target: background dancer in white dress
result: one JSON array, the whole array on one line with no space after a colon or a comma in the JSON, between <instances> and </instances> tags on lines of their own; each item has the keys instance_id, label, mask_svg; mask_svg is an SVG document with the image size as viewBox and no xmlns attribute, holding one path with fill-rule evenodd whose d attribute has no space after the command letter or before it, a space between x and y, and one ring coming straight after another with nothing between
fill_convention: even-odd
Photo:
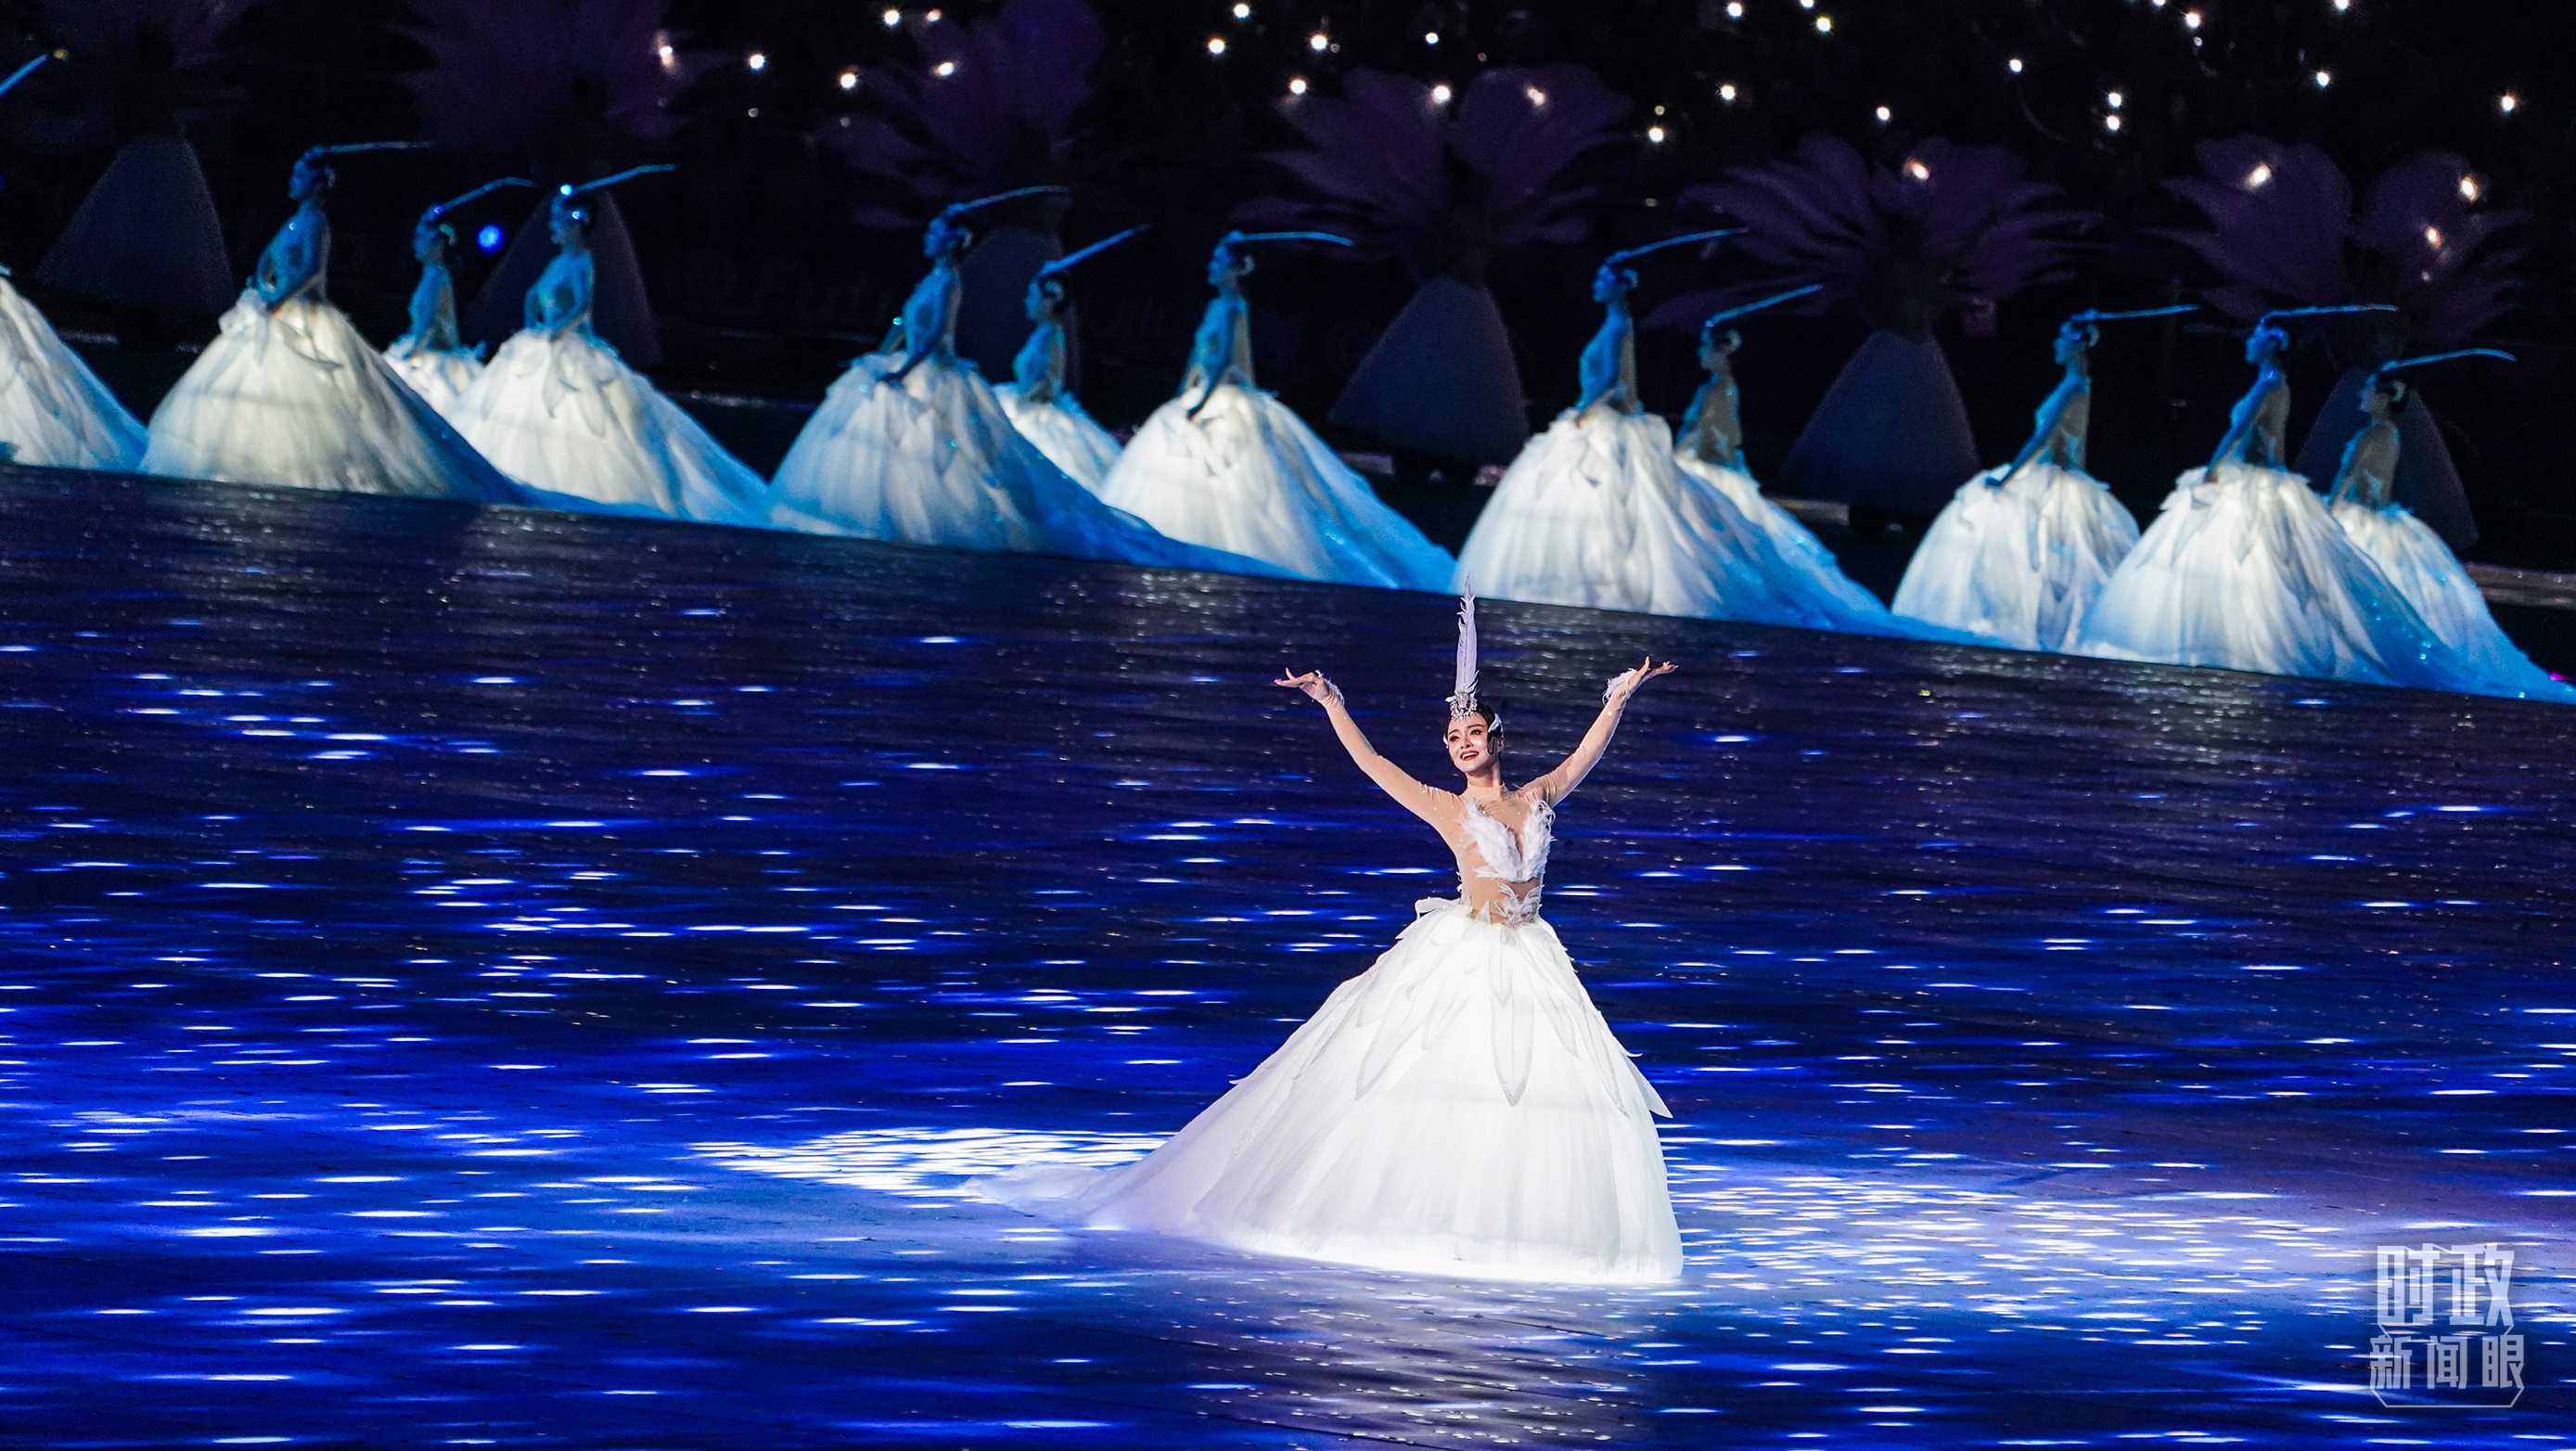
<instances>
[{"instance_id":1,"label":"background dancer in white dress","mask_svg":"<svg viewBox=\"0 0 2576 1451\"><path fill-rule=\"evenodd\" d=\"M2137 547L2127 556L2089 613L2075 643L2076 652L2103 657L2503 695L2523 695L2528 690L2489 676L2443 642L2327 512L2322 498L2282 465L2289 392L2283 357L2290 343L2279 318L2362 308L2338 307L2268 313L2248 339L2245 356L2258 370L2209 466L2184 473Z\"/></svg>"},{"instance_id":2,"label":"background dancer in white dress","mask_svg":"<svg viewBox=\"0 0 2576 1451\"><path fill-rule=\"evenodd\" d=\"M313 148L296 162L289 190L299 207L262 252L250 285L220 322L221 332L161 402L151 421L142 471L166 476L486 502L517 502L519 491L393 372L324 293L331 235L322 202L335 177L323 157L354 152L411 148L415 142Z\"/></svg>"},{"instance_id":3,"label":"background dancer in white dress","mask_svg":"<svg viewBox=\"0 0 2576 1451\"><path fill-rule=\"evenodd\" d=\"M2525 696L2576 702L2576 689L2551 678L2514 645L2495 623L2481 593L2438 533L2393 498L2403 440L2397 420L2409 386L2394 373L2409 367L2467 357L2486 357L2512 361L2512 355L2495 349L2474 348L2396 360L2374 369L2360 393L2360 408L2370 422L2347 443L2328 505L2330 514L2439 637L2489 676L2522 686Z\"/></svg>"},{"instance_id":4,"label":"background dancer in white dress","mask_svg":"<svg viewBox=\"0 0 2576 1451\"><path fill-rule=\"evenodd\" d=\"M589 211L580 198L635 176L674 169L657 164L558 189L551 206L552 233L560 251L525 297L525 326L511 337L453 407L461 429L493 462L528 489L530 500L550 507L738 525L763 523L767 485L592 332L593 273L588 244Z\"/></svg>"},{"instance_id":5,"label":"background dancer in white dress","mask_svg":"<svg viewBox=\"0 0 2576 1451\"><path fill-rule=\"evenodd\" d=\"M533 181L505 176L426 210L416 225L412 249L423 270L409 301L409 329L385 349L386 362L421 396L452 422L454 406L482 370L483 346L465 346L459 333L453 282L447 263L448 252L457 239L453 228L443 220L447 213L503 187L533 187Z\"/></svg>"},{"instance_id":6,"label":"background dancer in white dress","mask_svg":"<svg viewBox=\"0 0 2576 1451\"><path fill-rule=\"evenodd\" d=\"M961 295L958 267L971 237L965 220L975 209L1011 198L1063 188L1032 187L949 206L927 228L923 250L933 263L877 351L857 359L831 388L779 467L770 518L775 528L948 547L1272 575L1280 571L1242 557L1168 538L1132 515L1108 506L1059 468L1018 430L976 367L955 354L954 333Z\"/></svg>"},{"instance_id":7,"label":"background dancer in white dress","mask_svg":"<svg viewBox=\"0 0 2576 1451\"><path fill-rule=\"evenodd\" d=\"M1684 477L1715 490L1767 539L1770 548L1763 560L1783 595L1797 605L1797 623L1852 632L1882 634L1910 633L1870 591L1845 575L1830 550L1794 515L1764 494L1743 464L1739 392L1731 360L1742 344L1741 334L1728 324L1741 317L1818 292L1820 285L1810 284L1716 313L1702 324L1699 360L1707 375L1679 425L1673 450Z\"/></svg>"},{"instance_id":8,"label":"background dancer in white dress","mask_svg":"<svg viewBox=\"0 0 2576 1451\"><path fill-rule=\"evenodd\" d=\"M1539 905L1554 810L1600 759L1637 687L1674 666L1650 661L1610 679L1602 710L1572 755L1517 790L1502 781L1503 735L1497 712L1477 702L1473 600L1464 600L1446 748L1465 785L1458 793L1423 785L1373 749L1328 679L1312 672L1279 680L1321 703L1343 746L1374 783L1439 832L1459 865L1460 896L1419 901L1416 920L1368 971L1346 982L1259 1067L1143 1161L1111 1171L1033 1164L979 1184L989 1196L1040 1214L1093 1226L1159 1232L1269 1253L1443 1276L1585 1283L1657 1283L1677 1278L1683 1260L1652 1116L1668 1112L1594 1007Z\"/></svg>"},{"instance_id":9,"label":"background dancer in white dress","mask_svg":"<svg viewBox=\"0 0 2576 1451\"><path fill-rule=\"evenodd\" d=\"M2151 309L2079 312L2060 326L2054 349L2065 375L2037 412L2034 434L2008 466L1983 471L1965 483L1932 524L1911 559L1891 606L1900 615L1985 634L2019 650L2066 650L2088 610L2139 536L2135 519L2099 480L2083 471L2091 400L2089 352L2099 340L2098 321L2174 315L2196 310L2192 303Z\"/></svg>"},{"instance_id":10,"label":"background dancer in white dress","mask_svg":"<svg viewBox=\"0 0 2576 1451\"><path fill-rule=\"evenodd\" d=\"M1097 495L1121 452L1117 439L1093 420L1067 388L1069 338L1059 314L1067 299L1062 275L1074 265L1148 229L1139 225L1042 266L1030 283L1026 301L1027 316L1035 326L1014 359L1014 382L993 389L1011 423L1067 475Z\"/></svg>"},{"instance_id":11,"label":"background dancer in white dress","mask_svg":"<svg viewBox=\"0 0 2576 1451\"><path fill-rule=\"evenodd\" d=\"M1146 520L1168 535L1258 558L1299 577L1345 583L1445 591L1454 563L1448 554L1392 509L1288 408L1254 383L1248 312L1240 281L1254 267L1250 246L1267 241L1305 240L1349 245L1331 233L1231 233L1218 242L1207 275L1217 294L1202 317L1180 395L1159 407L1133 435L1102 490L1103 499Z\"/></svg>"},{"instance_id":12,"label":"background dancer in white dress","mask_svg":"<svg viewBox=\"0 0 2576 1451\"><path fill-rule=\"evenodd\" d=\"M1581 356L1581 396L1544 431L1530 441L1502 478L1461 551L1458 574L1497 598L1902 636L1944 634L1894 618L1873 596L1843 577L1812 538L1813 555L1783 549L1732 500L1727 489L1685 468L1667 422L1644 409L1637 388L1634 335L1628 299L1639 279L1628 263L1646 252L1728 234L1700 233L1611 255L1595 275L1593 295L1605 307L1604 321ZM1720 434L1731 415L1730 394L1703 389L1695 424L1703 433Z\"/></svg>"},{"instance_id":13,"label":"background dancer in white dress","mask_svg":"<svg viewBox=\"0 0 2576 1451\"><path fill-rule=\"evenodd\" d=\"M147 446L144 428L105 387L82 359L63 343L43 314L6 280L7 270L0 267L0 461L31 465L128 471L136 468ZM40 54L0 81L2 95L54 56Z\"/></svg>"}]
</instances>

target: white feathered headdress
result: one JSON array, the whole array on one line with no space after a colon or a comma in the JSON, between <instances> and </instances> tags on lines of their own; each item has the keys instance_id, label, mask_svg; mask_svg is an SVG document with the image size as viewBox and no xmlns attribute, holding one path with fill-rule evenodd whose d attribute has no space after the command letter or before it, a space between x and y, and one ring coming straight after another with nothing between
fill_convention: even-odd
<instances>
[{"instance_id":1,"label":"white feathered headdress","mask_svg":"<svg viewBox=\"0 0 2576 1451\"><path fill-rule=\"evenodd\" d=\"M1452 720L1478 713L1478 646L1475 616L1475 601L1471 583L1462 582L1460 601L1453 691L1447 698Z\"/></svg>"}]
</instances>

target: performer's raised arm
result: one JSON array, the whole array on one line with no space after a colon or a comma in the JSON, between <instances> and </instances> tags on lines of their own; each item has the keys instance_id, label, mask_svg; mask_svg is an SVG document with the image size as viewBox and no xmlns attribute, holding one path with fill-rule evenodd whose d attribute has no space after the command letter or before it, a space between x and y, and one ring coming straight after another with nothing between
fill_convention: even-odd
<instances>
[{"instance_id":1,"label":"performer's raised arm","mask_svg":"<svg viewBox=\"0 0 2576 1451\"><path fill-rule=\"evenodd\" d=\"M1354 761L1382 790L1426 821L1434 820L1433 810L1451 794L1426 786L1379 753L1350 715L1338 688L1318 671L1284 676L1274 684L1299 689L1323 706L1339 740Z\"/></svg>"},{"instance_id":2,"label":"performer's raised arm","mask_svg":"<svg viewBox=\"0 0 2576 1451\"><path fill-rule=\"evenodd\" d=\"M1536 792L1551 803L1558 802L1578 786L1598 762L1612 740L1626 704L1645 680L1675 670L1674 662L1658 664L1649 657L1640 665L1610 679L1602 708L1580 743L1557 767L1532 781L1522 789Z\"/></svg>"}]
</instances>

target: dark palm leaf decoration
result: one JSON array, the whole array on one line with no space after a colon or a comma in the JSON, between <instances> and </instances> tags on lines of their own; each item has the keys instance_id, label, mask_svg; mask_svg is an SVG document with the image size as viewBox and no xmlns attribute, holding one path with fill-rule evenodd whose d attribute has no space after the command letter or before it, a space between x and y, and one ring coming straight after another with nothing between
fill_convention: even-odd
<instances>
[{"instance_id":1,"label":"dark palm leaf decoration","mask_svg":"<svg viewBox=\"0 0 2576 1451\"><path fill-rule=\"evenodd\" d=\"M44 150L70 150L113 144L118 152L37 269L36 280L68 292L171 318L217 313L229 305L241 285L229 262L214 204L185 128L235 108L243 98L233 76L232 27L258 0L50 0L41 20L42 38L68 52L65 62L32 76L27 98L8 112L12 136Z\"/></svg>"},{"instance_id":2,"label":"dark palm leaf decoration","mask_svg":"<svg viewBox=\"0 0 2576 1451\"><path fill-rule=\"evenodd\" d=\"M678 129L677 98L711 62L665 26L666 0L413 0L420 22L413 34L432 55L430 66L406 76L430 136L448 144L523 156L542 189L537 204L460 320L469 340L496 341L519 326L523 298L554 252L546 224L552 187L614 172L671 139ZM614 197L595 196L590 241L595 270L593 329L632 363L648 367L661 357L640 267Z\"/></svg>"},{"instance_id":3,"label":"dark palm leaf decoration","mask_svg":"<svg viewBox=\"0 0 2576 1451\"><path fill-rule=\"evenodd\" d=\"M1583 183L1578 162L1624 140L1631 103L1580 65L1488 69L1450 106L1420 80L1362 69L1349 75L1341 95L1292 97L1281 113L1311 145L1271 157L1300 185L1293 201L1255 203L1253 219L1317 227L1350 236L1366 251L1402 258L1418 290L1357 368L1329 416L1405 449L1472 462L1508 462L1528 436L1527 410L1508 335L1484 277L1493 258L1545 245L1577 244L1589 233L1595 188Z\"/></svg>"},{"instance_id":4,"label":"dark palm leaf decoration","mask_svg":"<svg viewBox=\"0 0 2576 1451\"><path fill-rule=\"evenodd\" d=\"M2022 161L2008 150L1926 140L1894 167L1874 166L1838 137L1816 133L1803 140L1790 160L1730 169L1720 180L1684 192L1681 202L1716 210L1749 229L1734 248L1763 268L1758 279L1673 300L1649 315L1649 326L1695 326L1710 312L1789 286L1814 283L1820 290L1798 306L1812 313L1857 312L1873 330L1828 391L1784 463L1782 483L1787 492L1912 514L1931 514L1980 465L1965 409L1933 331L1944 319L1962 314L1972 328L1990 326L1994 305L2026 286L2067 275L2069 238L2096 218L2066 205L2056 186L2030 178Z\"/></svg>"},{"instance_id":5,"label":"dark palm leaf decoration","mask_svg":"<svg viewBox=\"0 0 2576 1451\"><path fill-rule=\"evenodd\" d=\"M1010 0L991 18L974 24L920 23L918 62L879 64L865 72L860 88L868 109L828 122L814 139L874 184L875 197L853 215L862 227L915 229L946 204L1032 185L1068 185L1083 177L1073 153L1082 133L1078 125L1107 36L1099 18L1083 0ZM1022 308L1026 286L1040 267L1064 254L1054 228L1064 202L1050 195L1015 204L997 217L960 269L962 296L956 334L957 351L991 376L1002 377L1031 327Z\"/></svg>"}]
</instances>

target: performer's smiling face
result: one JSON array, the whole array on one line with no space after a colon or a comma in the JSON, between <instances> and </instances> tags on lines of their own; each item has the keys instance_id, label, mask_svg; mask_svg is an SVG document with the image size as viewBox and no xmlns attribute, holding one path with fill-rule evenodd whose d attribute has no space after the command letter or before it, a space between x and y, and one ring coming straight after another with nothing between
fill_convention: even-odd
<instances>
[{"instance_id":1,"label":"performer's smiling face","mask_svg":"<svg viewBox=\"0 0 2576 1451\"><path fill-rule=\"evenodd\" d=\"M1496 763L1503 751L1500 737L1491 732L1488 718L1482 715L1470 715L1454 718L1446 730L1445 742L1452 764L1463 773L1473 774Z\"/></svg>"}]
</instances>

